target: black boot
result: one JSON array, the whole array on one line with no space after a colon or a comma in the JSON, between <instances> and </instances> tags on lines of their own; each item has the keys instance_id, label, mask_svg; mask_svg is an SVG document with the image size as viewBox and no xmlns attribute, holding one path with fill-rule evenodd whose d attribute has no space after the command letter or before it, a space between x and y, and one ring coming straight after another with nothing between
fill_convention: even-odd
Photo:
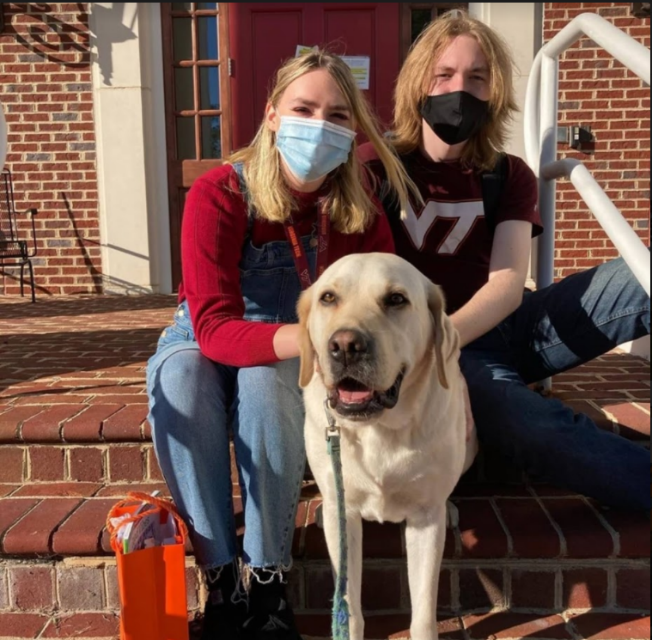
<instances>
[{"instance_id":1,"label":"black boot","mask_svg":"<svg viewBox=\"0 0 652 640\"><path fill-rule=\"evenodd\" d=\"M277 572L271 581L263 583L259 582L256 576L252 576L249 597L249 618L245 623L243 629L247 640L302 640L296 626L294 614L286 596L286 589L284 579Z\"/></svg>"},{"instance_id":2,"label":"black boot","mask_svg":"<svg viewBox=\"0 0 652 640\"><path fill-rule=\"evenodd\" d=\"M205 571L206 579L209 592L205 607L201 640L240 640L242 636L242 628L247 616L247 608L246 603L233 604L232 596L236 588L239 573L235 562L218 569L210 569Z\"/></svg>"}]
</instances>

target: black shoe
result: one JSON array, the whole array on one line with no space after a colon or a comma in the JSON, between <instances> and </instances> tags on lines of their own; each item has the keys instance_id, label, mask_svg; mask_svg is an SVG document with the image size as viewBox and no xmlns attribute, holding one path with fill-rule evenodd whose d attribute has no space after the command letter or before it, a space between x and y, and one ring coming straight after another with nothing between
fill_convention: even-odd
<instances>
[{"instance_id":1,"label":"black shoe","mask_svg":"<svg viewBox=\"0 0 652 640\"><path fill-rule=\"evenodd\" d=\"M297 630L293 611L290 605L284 600L280 600L279 607L275 612L258 613L247 620L244 624L243 629L244 637L248 640L302 640L301 636Z\"/></svg>"},{"instance_id":2,"label":"black shoe","mask_svg":"<svg viewBox=\"0 0 652 640\"><path fill-rule=\"evenodd\" d=\"M244 637L248 640L302 640L297 628L293 611L285 596L285 586L278 578L267 584L260 584L254 580L250 596L250 616L243 626Z\"/></svg>"},{"instance_id":3,"label":"black shoe","mask_svg":"<svg viewBox=\"0 0 652 640\"><path fill-rule=\"evenodd\" d=\"M239 640L243 638L242 631L243 625L247 617L246 604L234 604L228 599L224 600L220 590L215 590L210 592L205 606L203 624L200 640Z\"/></svg>"},{"instance_id":4,"label":"black shoe","mask_svg":"<svg viewBox=\"0 0 652 640\"><path fill-rule=\"evenodd\" d=\"M238 564L234 562L224 567L204 570L209 591L204 613L203 627L200 640L240 640L242 636L242 628L247 616L247 602L239 602L235 604L232 599L237 588L238 580Z\"/></svg>"}]
</instances>

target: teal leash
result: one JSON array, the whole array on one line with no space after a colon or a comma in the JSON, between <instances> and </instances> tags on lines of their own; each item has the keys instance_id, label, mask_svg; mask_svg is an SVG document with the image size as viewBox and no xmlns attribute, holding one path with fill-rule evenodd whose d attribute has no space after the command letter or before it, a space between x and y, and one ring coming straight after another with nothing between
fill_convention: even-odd
<instances>
[{"instance_id":1,"label":"teal leash","mask_svg":"<svg viewBox=\"0 0 652 640\"><path fill-rule=\"evenodd\" d=\"M346 525L346 515L344 489L341 458L341 439L340 430L330 412L327 399L324 403L328 424L326 431L327 449L332 461L337 500L339 539L340 554L332 612L332 640L349 640L349 611L348 604L345 598L347 589L348 575L347 559L348 553Z\"/></svg>"}]
</instances>

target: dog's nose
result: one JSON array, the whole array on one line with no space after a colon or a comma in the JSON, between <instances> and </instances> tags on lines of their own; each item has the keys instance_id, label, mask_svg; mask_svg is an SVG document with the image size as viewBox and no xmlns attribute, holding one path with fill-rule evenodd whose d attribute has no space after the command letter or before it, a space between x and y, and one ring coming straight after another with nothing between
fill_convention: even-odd
<instances>
[{"instance_id":1,"label":"dog's nose","mask_svg":"<svg viewBox=\"0 0 652 640\"><path fill-rule=\"evenodd\" d=\"M331 357L337 362L344 365L355 363L369 351L369 341L360 331L348 329L343 329L335 332L331 337L329 341L329 352Z\"/></svg>"}]
</instances>

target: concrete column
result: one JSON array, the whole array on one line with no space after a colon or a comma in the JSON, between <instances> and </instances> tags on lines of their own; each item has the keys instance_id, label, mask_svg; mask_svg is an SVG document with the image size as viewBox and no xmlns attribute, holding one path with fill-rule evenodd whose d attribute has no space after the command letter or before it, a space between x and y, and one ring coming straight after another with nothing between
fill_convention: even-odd
<instances>
[{"instance_id":1,"label":"concrete column","mask_svg":"<svg viewBox=\"0 0 652 640\"><path fill-rule=\"evenodd\" d=\"M97 141L98 184L100 207L100 222L103 257L104 288L107 293L171 292L169 224L160 16L160 3L92 3L90 21L92 36L94 113Z\"/></svg>"},{"instance_id":2,"label":"concrete column","mask_svg":"<svg viewBox=\"0 0 652 640\"><path fill-rule=\"evenodd\" d=\"M497 31L509 45L516 64L514 79L516 98L520 111L515 114L510 137L506 151L525 159L525 150L523 120L526 91L531 67L535 57L542 44L542 25L543 3L486 3L469 3L469 12L471 16L484 22ZM535 285L532 274L536 273L536 255L537 243L533 241L530 269L527 285L533 289Z\"/></svg>"}]
</instances>

